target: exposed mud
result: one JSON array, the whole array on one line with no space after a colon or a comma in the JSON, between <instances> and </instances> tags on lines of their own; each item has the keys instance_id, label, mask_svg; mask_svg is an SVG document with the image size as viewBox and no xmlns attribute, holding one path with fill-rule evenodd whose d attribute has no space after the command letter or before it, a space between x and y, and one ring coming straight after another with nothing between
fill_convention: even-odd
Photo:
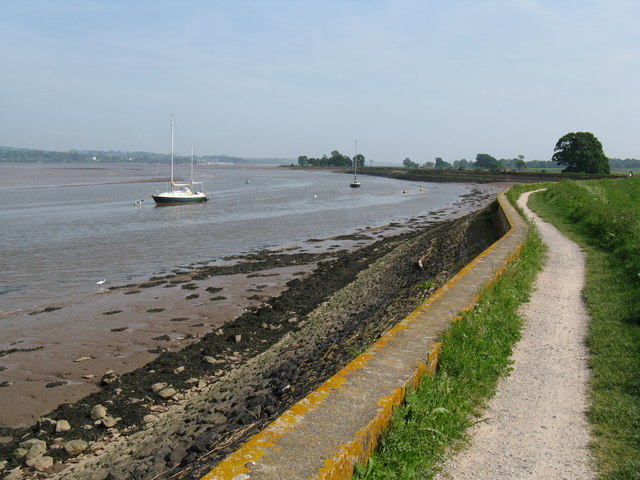
<instances>
[{"instance_id":1,"label":"exposed mud","mask_svg":"<svg viewBox=\"0 0 640 480\"><path fill-rule=\"evenodd\" d=\"M204 267L151 279L145 284L125 286L131 292L158 286L179 286L188 291L195 280L231 273L250 273L254 275L277 267L318 264L312 275L289 281L283 294L270 299L177 352L164 352L144 367L123 375L108 373L101 378L100 389L77 402L60 406L30 428L0 429L0 460L6 461L4 472L19 466L27 478L48 477L87 479L196 478L350 361L418 305L480 251L496 239L493 206L481 212L379 240L354 252L310 253L262 252L234 265ZM21 442L34 438L46 441L46 453L55 463L38 471L38 467L25 465L25 458L15 456ZM64 447L73 439L89 442L81 455ZM106 411L96 415L95 405L103 405ZM60 428L60 419L69 422L69 429ZM210 295L217 293L213 286Z\"/></svg>"}]
</instances>

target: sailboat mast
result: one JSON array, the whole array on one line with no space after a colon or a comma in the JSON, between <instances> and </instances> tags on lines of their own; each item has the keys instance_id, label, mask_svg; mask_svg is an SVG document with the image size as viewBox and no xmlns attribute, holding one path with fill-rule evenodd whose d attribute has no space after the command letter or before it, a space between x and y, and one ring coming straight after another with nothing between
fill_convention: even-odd
<instances>
[{"instance_id":1,"label":"sailboat mast","mask_svg":"<svg viewBox=\"0 0 640 480\"><path fill-rule=\"evenodd\" d=\"M193 186L194 178L194 147L192 143L191 162L191 183Z\"/></svg>"},{"instance_id":2,"label":"sailboat mast","mask_svg":"<svg viewBox=\"0 0 640 480\"><path fill-rule=\"evenodd\" d=\"M173 187L174 179L174 117L172 113L171 120L171 171L170 169L171 175L171 184Z\"/></svg>"},{"instance_id":3,"label":"sailboat mast","mask_svg":"<svg viewBox=\"0 0 640 480\"><path fill-rule=\"evenodd\" d=\"M354 162L354 179L356 175L357 157L357 138L355 141L355 150L353 164Z\"/></svg>"}]
</instances>

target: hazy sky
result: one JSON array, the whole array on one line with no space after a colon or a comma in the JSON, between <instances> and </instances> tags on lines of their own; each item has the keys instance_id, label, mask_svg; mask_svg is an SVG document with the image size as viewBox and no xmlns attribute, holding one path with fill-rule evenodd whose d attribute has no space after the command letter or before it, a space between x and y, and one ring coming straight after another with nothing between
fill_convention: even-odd
<instances>
[{"instance_id":1,"label":"hazy sky","mask_svg":"<svg viewBox=\"0 0 640 480\"><path fill-rule=\"evenodd\" d=\"M336 150L352 156L356 138L359 153L379 164L401 163L406 156L421 164L440 156L450 162L485 152L498 158L550 159L557 139L571 131L590 131L598 137L609 157L640 158L640 0L228 0L224 1L118 0L0 0L0 145L51 150L83 149L170 152L170 114L176 114L176 153L188 154L193 142L196 153L254 157L318 157Z\"/></svg>"}]
</instances>

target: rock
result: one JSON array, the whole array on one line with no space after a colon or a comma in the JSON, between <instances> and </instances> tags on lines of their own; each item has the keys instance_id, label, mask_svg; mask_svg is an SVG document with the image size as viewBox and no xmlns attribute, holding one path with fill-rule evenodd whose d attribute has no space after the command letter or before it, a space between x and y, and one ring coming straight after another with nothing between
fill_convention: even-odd
<instances>
[{"instance_id":1,"label":"rock","mask_svg":"<svg viewBox=\"0 0 640 480\"><path fill-rule=\"evenodd\" d=\"M151 391L152 389L153 393L157 393L167 387L167 383L163 382L158 382L160 383L153 384L151 387Z\"/></svg>"},{"instance_id":2,"label":"rock","mask_svg":"<svg viewBox=\"0 0 640 480\"><path fill-rule=\"evenodd\" d=\"M17 459L19 459L25 457L28 452L28 450L24 448L17 448L17 449L13 451L13 457Z\"/></svg>"},{"instance_id":3,"label":"rock","mask_svg":"<svg viewBox=\"0 0 640 480\"><path fill-rule=\"evenodd\" d=\"M42 417L38 419L38 425L40 429L44 430L48 430L55 427L56 421L47 417Z\"/></svg>"},{"instance_id":4,"label":"rock","mask_svg":"<svg viewBox=\"0 0 640 480\"><path fill-rule=\"evenodd\" d=\"M206 362L210 364L214 364L217 363L214 357L208 356L206 356L202 359Z\"/></svg>"},{"instance_id":5,"label":"rock","mask_svg":"<svg viewBox=\"0 0 640 480\"><path fill-rule=\"evenodd\" d=\"M102 449L106 448L108 445L108 443L104 441L94 441L89 443L89 448L93 451L95 452Z\"/></svg>"},{"instance_id":6,"label":"rock","mask_svg":"<svg viewBox=\"0 0 640 480\"><path fill-rule=\"evenodd\" d=\"M4 470L6 466L8 463L8 461L4 460L2 461L0 461L0 471Z\"/></svg>"},{"instance_id":7,"label":"rock","mask_svg":"<svg viewBox=\"0 0 640 480\"><path fill-rule=\"evenodd\" d=\"M93 407L91 411L91 418L95 420L98 420L103 418L107 416L107 409L102 405L98 404Z\"/></svg>"},{"instance_id":8,"label":"rock","mask_svg":"<svg viewBox=\"0 0 640 480\"><path fill-rule=\"evenodd\" d=\"M50 449L59 449L64 447L64 445L65 441L63 437L56 437L52 442Z\"/></svg>"},{"instance_id":9,"label":"rock","mask_svg":"<svg viewBox=\"0 0 640 480\"><path fill-rule=\"evenodd\" d=\"M117 420L110 416L106 416L105 418L101 419L101 425L107 428L111 428L115 426L117 422Z\"/></svg>"},{"instance_id":10,"label":"rock","mask_svg":"<svg viewBox=\"0 0 640 480\"><path fill-rule=\"evenodd\" d=\"M31 467L38 471L43 471L53 466L54 462L53 458L49 456L39 456L34 458L30 459L26 462L27 466Z\"/></svg>"},{"instance_id":11,"label":"rock","mask_svg":"<svg viewBox=\"0 0 640 480\"><path fill-rule=\"evenodd\" d=\"M71 430L71 426L67 420L57 420L55 429L56 433L65 432Z\"/></svg>"},{"instance_id":12,"label":"rock","mask_svg":"<svg viewBox=\"0 0 640 480\"><path fill-rule=\"evenodd\" d=\"M44 441L36 439L31 439L24 442L20 443L20 447L27 450L26 455L27 460L35 458L44 454L47 450L47 445Z\"/></svg>"},{"instance_id":13,"label":"rock","mask_svg":"<svg viewBox=\"0 0 640 480\"><path fill-rule=\"evenodd\" d=\"M68 454L72 456L76 456L82 453L87 449L88 445L86 441L79 439L75 439L77 440L72 440L66 443L64 447Z\"/></svg>"},{"instance_id":14,"label":"rock","mask_svg":"<svg viewBox=\"0 0 640 480\"><path fill-rule=\"evenodd\" d=\"M74 362L83 362L89 360L91 360L91 357L85 356L74 360Z\"/></svg>"},{"instance_id":15,"label":"rock","mask_svg":"<svg viewBox=\"0 0 640 480\"><path fill-rule=\"evenodd\" d=\"M176 395L177 391L174 388L170 387L166 387L168 388L164 388L158 392L157 391L158 395L164 399L168 399Z\"/></svg>"},{"instance_id":16,"label":"rock","mask_svg":"<svg viewBox=\"0 0 640 480\"><path fill-rule=\"evenodd\" d=\"M101 385L107 385L115 382L120 380L120 376L113 371L109 369L102 377L100 381Z\"/></svg>"},{"instance_id":17,"label":"rock","mask_svg":"<svg viewBox=\"0 0 640 480\"><path fill-rule=\"evenodd\" d=\"M150 414L148 414L143 417L143 421L146 423L150 423L153 422L158 419L158 417L154 415Z\"/></svg>"},{"instance_id":18,"label":"rock","mask_svg":"<svg viewBox=\"0 0 640 480\"><path fill-rule=\"evenodd\" d=\"M218 336L224 335L224 333L223 329L219 329L214 333Z\"/></svg>"},{"instance_id":19,"label":"rock","mask_svg":"<svg viewBox=\"0 0 640 480\"><path fill-rule=\"evenodd\" d=\"M19 446L28 450L34 445L39 444L43 444L46 450L46 444L47 443L42 440L36 438L33 438L20 442Z\"/></svg>"},{"instance_id":20,"label":"rock","mask_svg":"<svg viewBox=\"0 0 640 480\"><path fill-rule=\"evenodd\" d=\"M17 467L9 472L6 476L3 477L3 480L19 480L23 479L23 472L21 468Z\"/></svg>"},{"instance_id":21,"label":"rock","mask_svg":"<svg viewBox=\"0 0 640 480\"><path fill-rule=\"evenodd\" d=\"M240 343L242 339L242 335L240 334L237 335L236 334L234 338L236 343Z\"/></svg>"},{"instance_id":22,"label":"rock","mask_svg":"<svg viewBox=\"0 0 640 480\"><path fill-rule=\"evenodd\" d=\"M178 374L183 372L185 371L185 367L183 366L181 366L174 369L174 374Z\"/></svg>"}]
</instances>

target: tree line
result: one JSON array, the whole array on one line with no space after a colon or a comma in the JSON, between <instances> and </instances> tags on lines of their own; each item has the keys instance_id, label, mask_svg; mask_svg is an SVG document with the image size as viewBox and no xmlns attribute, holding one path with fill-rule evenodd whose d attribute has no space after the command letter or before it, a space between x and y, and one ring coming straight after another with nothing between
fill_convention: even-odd
<instances>
[{"instance_id":1,"label":"tree line","mask_svg":"<svg viewBox=\"0 0 640 480\"><path fill-rule=\"evenodd\" d=\"M445 161L440 157L436 157L435 162L430 162L420 165L405 157L403 164L406 168L421 168L454 169L464 170L469 168L484 169L492 171L509 170L523 170L527 168L534 168L541 169L566 167L561 171L573 173L610 174L611 168L624 169L635 169L640 168L640 160L634 159L610 159L605 156L601 142L591 132L571 132L566 134L557 141L551 161L542 161L538 160L525 162L523 154L511 159L497 159L488 154L482 153L477 154L475 162L470 162L465 159L455 161L451 164Z\"/></svg>"},{"instance_id":2,"label":"tree line","mask_svg":"<svg viewBox=\"0 0 640 480\"><path fill-rule=\"evenodd\" d=\"M149 152L98 151L94 150L48 151L20 148L0 147L0 162L11 163L68 163L109 162L118 163L125 162L148 163L169 163L171 154L161 154ZM271 163L276 164L289 163L287 159L264 158L260 159L249 159L224 155L205 155L196 157L196 163L218 162L239 163ZM190 156L174 155L174 162L179 163L188 163L192 160Z\"/></svg>"},{"instance_id":3,"label":"tree line","mask_svg":"<svg viewBox=\"0 0 640 480\"><path fill-rule=\"evenodd\" d=\"M353 167L355 162L356 166L364 166L365 162L365 156L361 154L357 154L353 158L342 154L338 151L334 149L328 157L325 153L321 158L316 158L304 156L298 156L298 166L319 166L323 167L327 166L332 167Z\"/></svg>"}]
</instances>

